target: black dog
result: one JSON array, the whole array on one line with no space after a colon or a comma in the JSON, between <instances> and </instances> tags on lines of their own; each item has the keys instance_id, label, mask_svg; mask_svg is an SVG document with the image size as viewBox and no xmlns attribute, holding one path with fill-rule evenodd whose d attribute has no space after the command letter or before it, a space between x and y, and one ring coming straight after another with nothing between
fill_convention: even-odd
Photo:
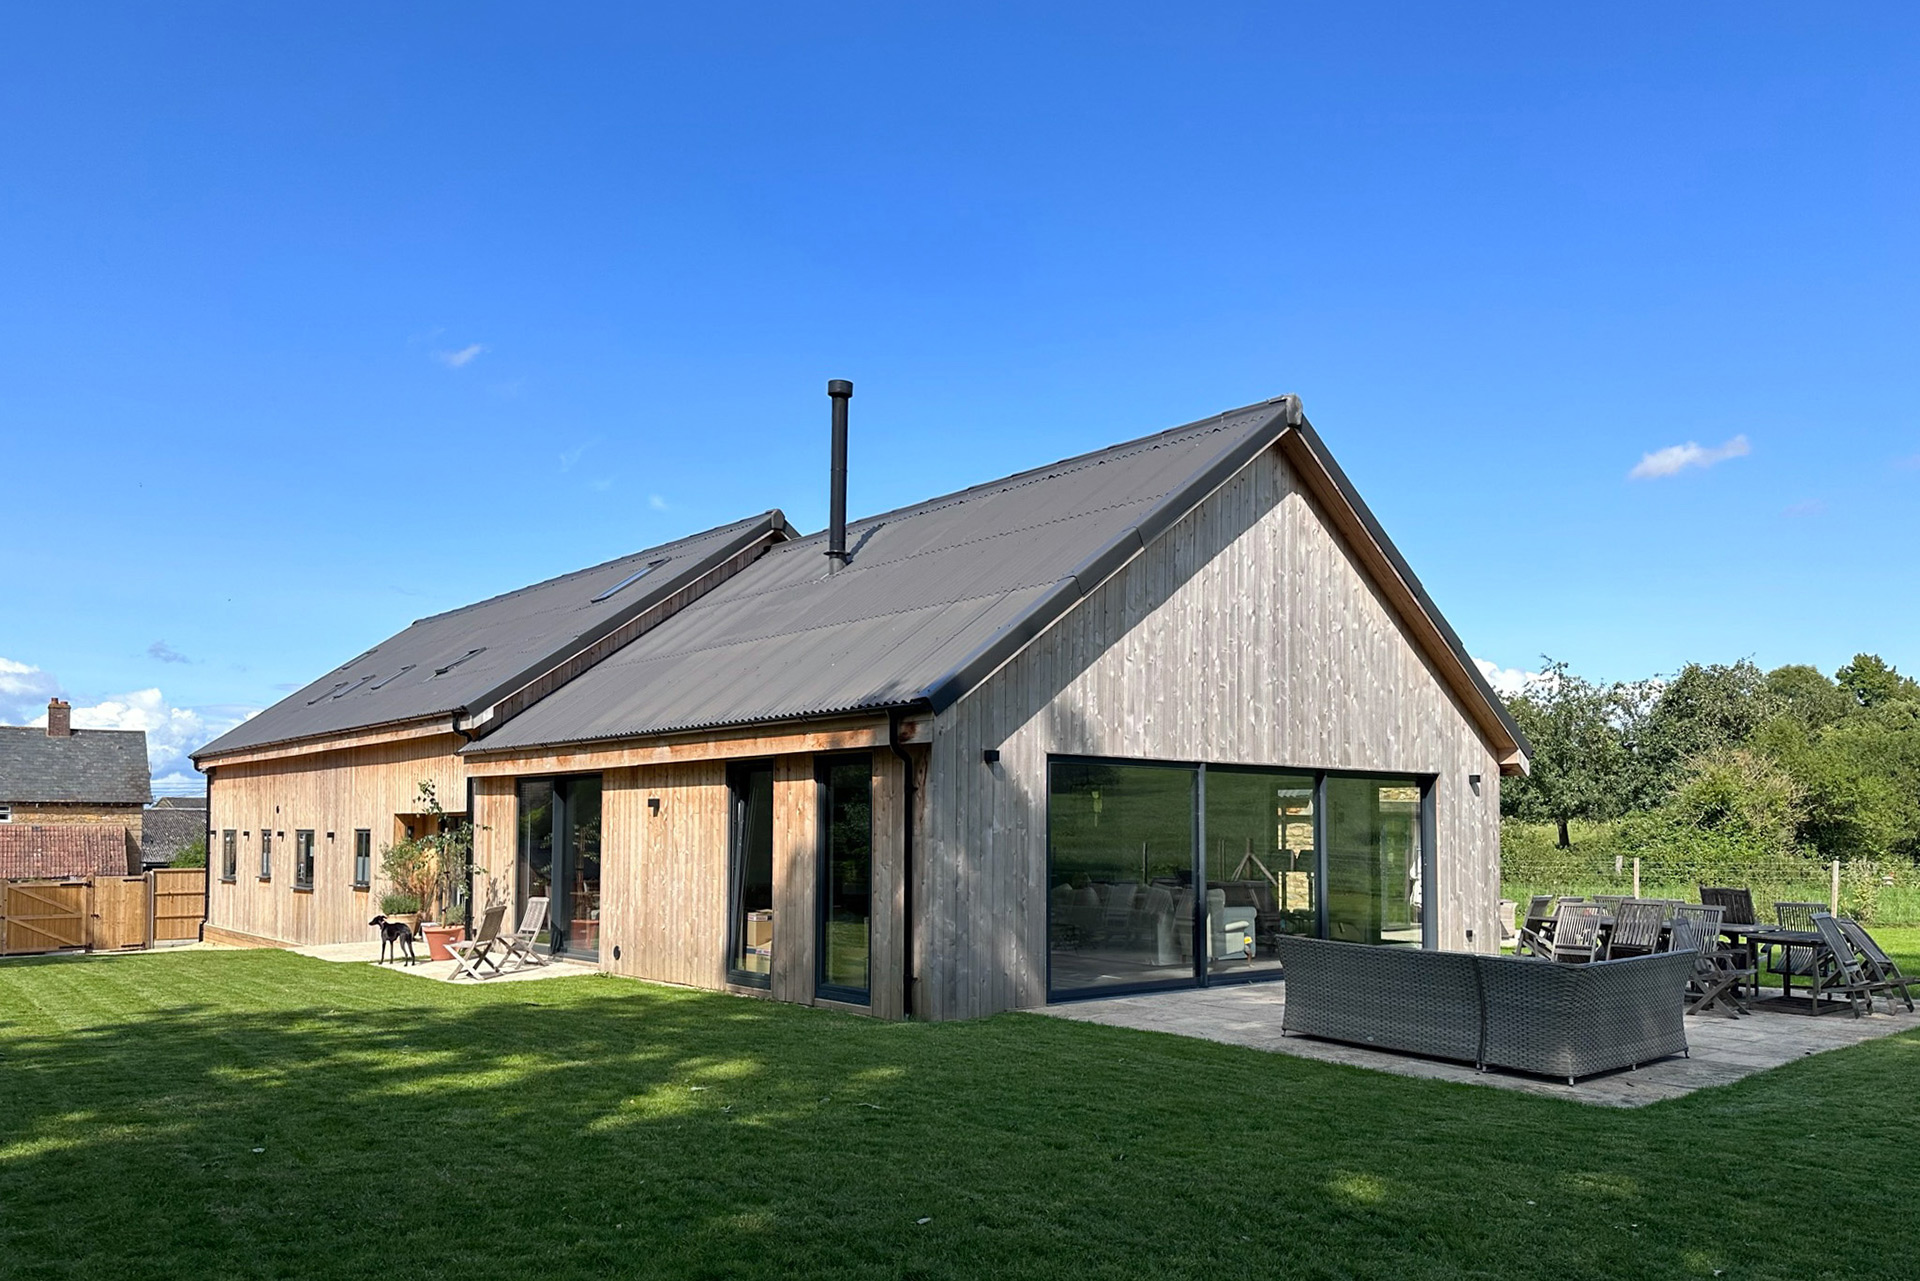
<instances>
[{"instance_id":1,"label":"black dog","mask_svg":"<svg viewBox=\"0 0 1920 1281\"><path fill-rule=\"evenodd\" d=\"M379 963L387 963L391 949L392 959L398 960L403 950L408 965L418 964L414 951L412 930L405 922L391 921L383 914L373 917L369 924L381 930L381 953Z\"/></svg>"}]
</instances>

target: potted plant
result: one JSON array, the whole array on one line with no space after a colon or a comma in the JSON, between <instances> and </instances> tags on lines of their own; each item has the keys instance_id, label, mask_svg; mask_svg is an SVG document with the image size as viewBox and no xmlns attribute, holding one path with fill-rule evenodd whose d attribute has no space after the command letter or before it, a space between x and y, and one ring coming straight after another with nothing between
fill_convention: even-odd
<instances>
[{"instance_id":1,"label":"potted plant","mask_svg":"<svg viewBox=\"0 0 1920 1281\"><path fill-rule=\"evenodd\" d=\"M464 940L467 905L463 902L441 908L438 922L429 922L421 927L428 946L430 960L451 960L455 958L448 944Z\"/></svg>"},{"instance_id":2,"label":"potted plant","mask_svg":"<svg viewBox=\"0 0 1920 1281\"><path fill-rule=\"evenodd\" d=\"M382 914L390 921L406 923L414 934L418 935L421 931L420 900L417 895L405 892L390 892L382 896L380 901Z\"/></svg>"}]
</instances>

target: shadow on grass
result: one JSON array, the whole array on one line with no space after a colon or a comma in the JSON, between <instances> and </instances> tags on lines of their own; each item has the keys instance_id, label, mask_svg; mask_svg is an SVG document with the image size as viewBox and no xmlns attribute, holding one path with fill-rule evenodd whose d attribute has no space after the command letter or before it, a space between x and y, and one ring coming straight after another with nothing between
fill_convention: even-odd
<instances>
[{"instance_id":1,"label":"shadow on grass","mask_svg":"<svg viewBox=\"0 0 1920 1281\"><path fill-rule=\"evenodd\" d=\"M1874 1271L1874 1238L1805 1233L1802 1183L1733 1180L1751 1152L1790 1142L1799 1179L1849 1178L1860 1214L1899 1213L1906 1134L1886 1092L1920 1065L1912 1037L1873 1044L1740 1086L1629 1114L1374 1074L1171 1037L1014 1015L972 1024L905 1025L595 977L462 989L277 953L201 953L0 969L0 1276L309 1276L515 1268L542 1276L705 1275L1443 1276L1490 1272L1524 1276L1804 1275Z\"/></svg>"}]
</instances>

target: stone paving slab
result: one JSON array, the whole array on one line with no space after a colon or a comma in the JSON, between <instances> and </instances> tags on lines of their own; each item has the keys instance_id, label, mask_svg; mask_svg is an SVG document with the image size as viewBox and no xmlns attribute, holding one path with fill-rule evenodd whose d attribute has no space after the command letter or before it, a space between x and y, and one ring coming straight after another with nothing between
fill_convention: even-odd
<instances>
[{"instance_id":1,"label":"stone paving slab","mask_svg":"<svg viewBox=\"0 0 1920 1281\"><path fill-rule=\"evenodd\" d=\"M1873 1014L1855 1019L1843 1009L1818 1016L1773 1008L1770 998L1755 1002L1753 1014L1737 1019L1712 1013L1688 1017L1686 1025L1691 1054L1584 1079L1576 1084L1496 1070L1480 1072L1471 1065L1441 1062L1375 1049L1281 1034L1286 984L1273 983L1096 999L1051 1005L1032 1013L1079 1021L1171 1033L1407 1076L1499 1088L1600 1106L1637 1107L1733 1081L1814 1054L1920 1028L1920 1016L1903 1010L1887 1014L1882 1000Z\"/></svg>"},{"instance_id":2,"label":"stone paving slab","mask_svg":"<svg viewBox=\"0 0 1920 1281\"><path fill-rule=\"evenodd\" d=\"M518 967L499 974L489 973L483 980L461 979L462 984L511 982L582 976L600 973L598 966L560 960L541 966ZM297 954L335 963L369 963L378 961L381 946L375 941L294 947L289 950ZM458 961L428 961L426 943L416 940L416 952L423 960L412 966L390 961L383 967L397 973L441 981L452 981Z\"/></svg>"}]
</instances>

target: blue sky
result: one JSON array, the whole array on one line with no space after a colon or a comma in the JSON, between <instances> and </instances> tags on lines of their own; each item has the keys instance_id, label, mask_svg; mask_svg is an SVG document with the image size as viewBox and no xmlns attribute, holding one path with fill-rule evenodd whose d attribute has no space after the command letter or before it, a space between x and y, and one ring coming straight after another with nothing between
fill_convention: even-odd
<instances>
[{"instance_id":1,"label":"blue sky","mask_svg":"<svg viewBox=\"0 0 1920 1281\"><path fill-rule=\"evenodd\" d=\"M855 380L851 509L867 513L1289 391L1295 393L1476 656L1521 669L1548 653L1603 679L1670 671L1688 659L1837 664L1863 648L1920 671L1915 509L1920 503L1918 13L1904 5L1080 6L225 6L15 7L0 39L0 428L9 497L0 514L0 720L21 720L59 689L98 722L150 727L157 773L178 776L179 751L420 616L775 505L806 529L825 521L827 377ZM1693 464L1634 479L1647 455Z\"/></svg>"}]
</instances>

